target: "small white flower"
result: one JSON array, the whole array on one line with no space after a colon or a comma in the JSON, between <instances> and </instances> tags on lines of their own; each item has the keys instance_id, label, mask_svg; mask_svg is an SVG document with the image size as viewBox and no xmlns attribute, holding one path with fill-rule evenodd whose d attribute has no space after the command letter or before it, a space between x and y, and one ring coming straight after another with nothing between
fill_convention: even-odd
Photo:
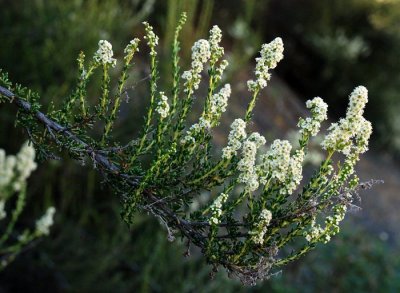
<instances>
[{"instance_id":1,"label":"small white flower","mask_svg":"<svg viewBox=\"0 0 400 293\"><path fill-rule=\"evenodd\" d=\"M245 139L247 135L246 132L245 127L246 129L246 124L242 119L238 118L233 121L231 125L231 130L228 137L228 144L222 151L223 155L222 156L223 159L230 159L234 154L235 156L237 152L241 147L241 141Z\"/></svg>"},{"instance_id":2,"label":"small white flower","mask_svg":"<svg viewBox=\"0 0 400 293\"><path fill-rule=\"evenodd\" d=\"M161 118L163 119L167 117L169 113L170 107L168 103L168 99L167 96L165 96L164 92L160 92L160 99L158 103L155 111L159 113Z\"/></svg>"},{"instance_id":3,"label":"small white flower","mask_svg":"<svg viewBox=\"0 0 400 293\"><path fill-rule=\"evenodd\" d=\"M153 28L148 22L143 22L143 24L145 27L145 34L144 39L147 40L147 45L149 46L150 50L150 56L155 57L157 54L155 47L158 45L159 37L154 33Z\"/></svg>"},{"instance_id":4,"label":"small white flower","mask_svg":"<svg viewBox=\"0 0 400 293\"><path fill-rule=\"evenodd\" d=\"M345 118L340 119L338 123L332 123L329 129L329 131L321 145L323 149L328 150L337 151L342 153L347 156L350 156L352 152L360 154L368 150L368 143L370 136L372 133L372 128L371 123L362 116L364 111L365 106L368 100L368 92L366 88L361 85L353 90L349 98L349 104ZM352 142L354 138L356 142Z\"/></svg>"},{"instance_id":5,"label":"small white flower","mask_svg":"<svg viewBox=\"0 0 400 293\"><path fill-rule=\"evenodd\" d=\"M301 129L300 130L300 135L307 134L313 136L317 135L320 129L321 123L328 118L327 117L328 105L319 97L315 97L315 98L306 102L306 107L311 110L312 116L305 119L300 119L298 125Z\"/></svg>"},{"instance_id":6,"label":"small white flower","mask_svg":"<svg viewBox=\"0 0 400 293\"><path fill-rule=\"evenodd\" d=\"M192 61L191 65L192 67L190 70L186 71L182 74L182 79L186 80L184 87L185 87L184 91L189 92L193 90L193 89L197 89L200 83L201 79L201 72L203 71L204 65L211 57L210 44L207 40L201 39L194 43L192 50Z\"/></svg>"},{"instance_id":7,"label":"small white flower","mask_svg":"<svg viewBox=\"0 0 400 293\"><path fill-rule=\"evenodd\" d=\"M219 45L221 41L222 37L222 33L219 27L215 25L214 25L210 31L209 43L210 45L210 63L213 64L220 58L223 56L224 52L224 48Z\"/></svg>"},{"instance_id":8,"label":"small white flower","mask_svg":"<svg viewBox=\"0 0 400 293\"><path fill-rule=\"evenodd\" d=\"M56 211L54 207L49 207L46 212L41 218L36 221L36 231L41 235L48 235L50 227L53 225L53 218Z\"/></svg>"},{"instance_id":9,"label":"small white flower","mask_svg":"<svg viewBox=\"0 0 400 293\"><path fill-rule=\"evenodd\" d=\"M254 229L249 232L249 234L253 236L251 236L251 240L256 244L258 244L262 245L264 242L264 237L267 231L268 226L270 223L272 219L272 213L267 209L263 209L260 214L259 219Z\"/></svg>"},{"instance_id":10,"label":"small white flower","mask_svg":"<svg viewBox=\"0 0 400 293\"><path fill-rule=\"evenodd\" d=\"M129 55L133 55L135 53L139 51L139 50L138 46L140 41L138 38L134 38L136 39L131 40L129 44L125 47L124 52L127 56Z\"/></svg>"},{"instance_id":11,"label":"small white flower","mask_svg":"<svg viewBox=\"0 0 400 293\"><path fill-rule=\"evenodd\" d=\"M214 123L212 124L217 124L220 117L223 112L225 112L228 104L228 99L231 94L231 89L230 84L225 84L218 93L216 93L211 96L210 103L210 113L205 113L210 116L210 120Z\"/></svg>"},{"instance_id":12,"label":"small white flower","mask_svg":"<svg viewBox=\"0 0 400 293\"><path fill-rule=\"evenodd\" d=\"M267 86L267 81L269 81L271 76L269 72L270 69L274 69L277 65L283 58L283 52L284 48L283 43L281 38L276 38L271 42L262 46L260 53L260 57L256 58L256 66L255 70L256 80L250 80L247 82L248 88L250 92L254 92L263 88Z\"/></svg>"},{"instance_id":13,"label":"small white flower","mask_svg":"<svg viewBox=\"0 0 400 293\"><path fill-rule=\"evenodd\" d=\"M221 193L214 201L210 207L212 214L209 220L210 225L215 225L219 224L221 215L222 215L222 205L226 202L228 198L228 194L224 193Z\"/></svg>"},{"instance_id":14,"label":"small white flower","mask_svg":"<svg viewBox=\"0 0 400 293\"><path fill-rule=\"evenodd\" d=\"M269 151L265 154L261 156L261 162L258 168L261 175L261 181L264 185L269 177L270 178L282 183L287 179L290 162L290 154L292 147L289 141L285 140L281 140L277 139L272 144Z\"/></svg>"},{"instance_id":15,"label":"small white flower","mask_svg":"<svg viewBox=\"0 0 400 293\"><path fill-rule=\"evenodd\" d=\"M116 59L112 58L113 56L113 52L111 43L110 43L106 40L100 40L98 44L99 47L93 57L96 62L104 65L109 64L113 67L116 65Z\"/></svg>"}]
</instances>

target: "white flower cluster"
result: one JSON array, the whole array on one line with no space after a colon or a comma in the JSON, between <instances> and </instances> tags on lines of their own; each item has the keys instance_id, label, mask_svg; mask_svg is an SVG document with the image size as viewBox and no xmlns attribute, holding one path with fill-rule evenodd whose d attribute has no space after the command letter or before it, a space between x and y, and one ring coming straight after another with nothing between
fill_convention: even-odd
<instances>
[{"instance_id":1,"label":"white flower cluster","mask_svg":"<svg viewBox=\"0 0 400 293\"><path fill-rule=\"evenodd\" d=\"M231 88L230 84L225 84L225 86L221 88L219 92L212 95L210 101L210 114L212 122L217 121L222 113L225 112L228 104L228 99L231 94Z\"/></svg>"},{"instance_id":2,"label":"white flower cluster","mask_svg":"<svg viewBox=\"0 0 400 293\"><path fill-rule=\"evenodd\" d=\"M219 82L221 80L223 73L228 65L229 65L229 62L226 60L222 60L217 68L216 67L214 78L215 82Z\"/></svg>"},{"instance_id":3,"label":"white flower cluster","mask_svg":"<svg viewBox=\"0 0 400 293\"><path fill-rule=\"evenodd\" d=\"M14 171L16 163L16 159L15 156L6 156L5 151L1 149L0 150L0 190L4 189L10 185L10 183L14 177Z\"/></svg>"},{"instance_id":4,"label":"white flower cluster","mask_svg":"<svg viewBox=\"0 0 400 293\"><path fill-rule=\"evenodd\" d=\"M209 224L211 225L215 225L219 224L221 215L222 215L222 205L226 202L228 198L228 194L224 193L221 193L214 201L210 207L212 214L209 220Z\"/></svg>"},{"instance_id":5,"label":"white flower cluster","mask_svg":"<svg viewBox=\"0 0 400 293\"><path fill-rule=\"evenodd\" d=\"M305 155L304 151L302 149L298 149L291 158L290 160L288 174L285 185L282 187L280 192L283 193L291 194L294 190L296 190L298 186L303 178L302 172L303 170L302 168Z\"/></svg>"},{"instance_id":6,"label":"white flower cluster","mask_svg":"<svg viewBox=\"0 0 400 293\"><path fill-rule=\"evenodd\" d=\"M281 140L277 139L272 144L269 151L265 154L261 156L261 162L257 167L257 171L260 176L260 181L262 184L266 184L268 180L273 180L281 186L280 192L285 194L287 193L291 193L295 190L302 179L302 166L305 154L302 149L298 150L291 156L292 145L286 140Z\"/></svg>"},{"instance_id":7,"label":"white flower cluster","mask_svg":"<svg viewBox=\"0 0 400 293\"><path fill-rule=\"evenodd\" d=\"M254 92L266 87L267 83L270 79L271 75L270 76L269 70L275 68L279 62L283 59L283 52L284 48L283 43L281 38L276 38L271 42L262 46L260 53L260 57L256 58L256 66L255 73L257 80L250 80L247 82L248 88L250 92Z\"/></svg>"},{"instance_id":8,"label":"white flower cluster","mask_svg":"<svg viewBox=\"0 0 400 293\"><path fill-rule=\"evenodd\" d=\"M110 43L106 40L100 40L98 44L99 48L98 49L95 53L93 57L96 63L102 64L104 65L109 64L114 67L116 64L116 60L113 56L113 52L111 43Z\"/></svg>"},{"instance_id":9,"label":"white flower cluster","mask_svg":"<svg viewBox=\"0 0 400 293\"><path fill-rule=\"evenodd\" d=\"M56 209L53 207L49 207L46 212L41 218L36 221L36 232L40 235L48 235L49 233L49 229L53 224L53 220Z\"/></svg>"},{"instance_id":10,"label":"white flower cluster","mask_svg":"<svg viewBox=\"0 0 400 293\"><path fill-rule=\"evenodd\" d=\"M237 167L240 172L238 179L240 182L245 184L245 190L250 191L256 191L259 186L258 177L255 171L255 165L257 149L256 144L251 141L247 140L243 143L242 152L242 158L239 162Z\"/></svg>"},{"instance_id":11,"label":"white flower cluster","mask_svg":"<svg viewBox=\"0 0 400 293\"><path fill-rule=\"evenodd\" d=\"M163 119L167 117L169 113L170 107L168 103L168 99L164 92L160 92L160 99L158 103L156 109L156 113L157 111L162 119Z\"/></svg>"},{"instance_id":12,"label":"white flower cluster","mask_svg":"<svg viewBox=\"0 0 400 293\"><path fill-rule=\"evenodd\" d=\"M126 55L127 56L132 56L134 53L139 52L139 48L138 48L140 40L138 38L134 38L136 39L131 40L129 44L125 47L124 52Z\"/></svg>"},{"instance_id":13,"label":"white flower cluster","mask_svg":"<svg viewBox=\"0 0 400 293\"><path fill-rule=\"evenodd\" d=\"M259 168L261 176L260 175L260 180L262 184L266 184L268 178L272 178L270 179L276 180L281 183L285 181L288 171L290 160L290 153L293 146L286 140L282 140L276 139L272 144L269 151L261 156L261 163L258 168Z\"/></svg>"},{"instance_id":14,"label":"white flower cluster","mask_svg":"<svg viewBox=\"0 0 400 293\"><path fill-rule=\"evenodd\" d=\"M16 157L16 169L18 174L16 179L15 180L14 185L14 189L15 191L19 191L24 183L30 175L37 167L37 165L34 160L35 158L35 152L34 148L26 143L25 143Z\"/></svg>"},{"instance_id":15,"label":"white flower cluster","mask_svg":"<svg viewBox=\"0 0 400 293\"><path fill-rule=\"evenodd\" d=\"M256 244L262 245L264 242L264 236L267 231L267 228L270 223L272 219L272 213L267 209L263 209L260 214L259 220L255 228L251 231L248 233L253 236L251 236L251 240Z\"/></svg>"},{"instance_id":16,"label":"white flower cluster","mask_svg":"<svg viewBox=\"0 0 400 293\"><path fill-rule=\"evenodd\" d=\"M150 50L150 56L155 57L157 54L155 47L158 45L159 37L154 33L153 28L148 22L143 22L143 24L145 27L145 34L144 39L147 40L147 45L149 46Z\"/></svg>"},{"instance_id":17,"label":"white flower cluster","mask_svg":"<svg viewBox=\"0 0 400 293\"><path fill-rule=\"evenodd\" d=\"M187 132L185 136L181 141L182 145L183 144L191 143L192 144L196 142L195 136L205 130L207 130L211 128L211 124L209 120L203 117L199 117L199 122L192 125Z\"/></svg>"},{"instance_id":18,"label":"white flower cluster","mask_svg":"<svg viewBox=\"0 0 400 293\"><path fill-rule=\"evenodd\" d=\"M22 147L19 153L15 156L10 155L6 157L4 150L0 149L0 191L7 188L11 187L12 191L19 191L22 187L26 180L30 175L37 167L37 165L34 161L35 157L35 151L33 147L28 145L26 142Z\"/></svg>"},{"instance_id":19,"label":"white flower cluster","mask_svg":"<svg viewBox=\"0 0 400 293\"><path fill-rule=\"evenodd\" d=\"M214 25L210 31L209 41L210 47L210 54L211 52L210 60L210 64L214 64L223 56L224 52L224 48L219 45L221 41L222 37L222 32L220 28L216 25Z\"/></svg>"},{"instance_id":20,"label":"white flower cluster","mask_svg":"<svg viewBox=\"0 0 400 293\"><path fill-rule=\"evenodd\" d=\"M256 159L257 149L266 143L266 139L257 132L253 132L247 139L243 144L242 151L242 158L238 164L238 170L241 172L238 178L239 182L244 183L246 190L251 192L256 190L259 186L258 175L256 171L256 165L255 167Z\"/></svg>"},{"instance_id":21,"label":"white flower cluster","mask_svg":"<svg viewBox=\"0 0 400 293\"><path fill-rule=\"evenodd\" d=\"M339 232L339 226L340 222L344 219L347 209L347 205L339 205L334 207L334 212L332 216L328 216L325 221L325 228L323 228L319 225L317 225L315 219L311 222L311 227L309 231L305 232L304 236L308 242L319 242L326 243L330 241L331 237Z\"/></svg>"},{"instance_id":22,"label":"white flower cluster","mask_svg":"<svg viewBox=\"0 0 400 293\"><path fill-rule=\"evenodd\" d=\"M300 135L309 135L313 136L317 135L320 129L322 122L328 118L327 116L328 106L320 97L316 97L306 102L306 107L311 110L312 116L305 119L300 119L298 125L301 129L300 130Z\"/></svg>"},{"instance_id":23,"label":"white flower cluster","mask_svg":"<svg viewBox=\"0 0 400 293\"><path fill-rule=\"evenodd\" d=\"M222 158L224 159L228 159L232 158L232 156L237 154L237 151L241 148L242 144L242 140L246 139L247 134L245 129L246 127L246 122L239 118L233 121L231 125L231 130L228 137L228 145L222 149Z\"/></svg>"},{"instance_id":24,"label":"white flower cluster","mask_svg":"<svg viewBox=\"0 0 400 293\"><path fill-rule=\"evenodd\" d=\"M205 113L203 117L200 117L199 122L194 124L190 127L181 143L186 143L190 142L193 143L196 141L195 136L205 130L209 129L213 126L217 125L219 123L219 119L222 113L225 112L228 104L228 99L231 93L231 89L230 84L225 84L225 86L221 88L219 92L211 96L210 103L210 108L209 113Z\"/></svg>"},{"instance_id":25,"label":"white flower cluster","mask_svg":"<svg viewBox=\"0 0 400 293\"><path fill-rule=\"evenodd\" d=\"M201 73L204 68L204 64L210 59L211 53L210 48L210 44L207 40L201 39L194 43L192 50L192 61L190 70L186 71L182 74L182 77L185 81L186 79L184 92L189 92L193 89L198 89L201 79Z\"/></svg>"},{"instance_id":26,"label":"white flower cluster","mask_svg":"<svg viewBox=\"0 0 400 293\"><path fill-rule=\"evenodd\" d=\"M370 136L372 133L372 124L362 116L364 111L365 106L368 100L368 92L366 88L362 86L359 86L351 93L349 105L346 113L346 117L341 119L338 123L332 123L329 129L330 131L321 144L324 150L328 150L337 151L342 153L348 157L353 149L355 153L363 153L368 150L368 143ZM355 138L357 142L354 146L352 139Z\"/></svg>"}]
</instances>

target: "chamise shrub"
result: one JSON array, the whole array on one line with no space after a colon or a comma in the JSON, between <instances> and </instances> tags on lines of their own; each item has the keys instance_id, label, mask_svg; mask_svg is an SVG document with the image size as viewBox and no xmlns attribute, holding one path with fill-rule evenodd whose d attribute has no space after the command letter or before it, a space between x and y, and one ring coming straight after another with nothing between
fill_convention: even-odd
<instances>
[{"instance_id":1,"label":"chamise shrub","mask_svg":"<svg viewBox=\"0 0 400 293\"><path fill-rule=\"evenodd\" d=\"M229 63L224 57L224 49L221 45L222 33L218 26L212 26L208 38L196 41L192 47L190 68L180 69L180 46L179 35L187 17L183 13L175 31L172 46L170 85L161 88L157 49L159 38L149 23L144 21L145 35L142 41L135 37L125 48L123 59L115 58L112 46L107 40L99 40L97 52L90 59L82 52L78 58L79 70L77 84L60 108L50 107L46 114L42 112L38 95L30 90L10 81L7 74L3 72L0 77L1 102L15 104L19 109L17 124L26 130L40 158L56 158L62 150L83 164L90 164L102 174L106 185L111 186L122 202L121 219L131 226L136 212L146 212L155 216L167 229L169 240L181 236L187 243L198 247L215 272L220 266L246 284L252 285L268 277L283 266L307 253L319 243L326 243L337 233L348 208L357 197L359 189L374 183L360 184L354 168L361 155L367 151L372 125L362 116L368 99L368 90L362 86L356 87L350 95L346 116L330 126L320 145L324 158L312 177L305 183L303 179L303 166L309 140L320 133L321 125L327 118L328 106L319 96L305 102L311 116L298 119L299 146L295 147L288 141L279 139L269 142L259 133L251 131L250 126L257 99L270 80L272 71L284 57L284 45L281 37L263 45L256 60L254 78L248 81L248 105L243 116L232 121L226 144L220 151L213 147L213 129L218 126L227 108L232 89L230 84L224 82L223 74ZM123 145L114 138L115 122L128 87L127 82L138 50L148 50L150 67L148 101L149 105L144 117L141 133ZM87 86L96 76L101 76L101 86L96 104L88 97ZM203 101L205 106L194 124L188 126L188 117L195 99ZM190 205L206 192L210 200L204 204ZM207 87L205 97L198 96L200 87ZM112 73L121 68L118 80L113 80ZM289 254L287 247L296 247Z\"/></svg>"}]
</instances>

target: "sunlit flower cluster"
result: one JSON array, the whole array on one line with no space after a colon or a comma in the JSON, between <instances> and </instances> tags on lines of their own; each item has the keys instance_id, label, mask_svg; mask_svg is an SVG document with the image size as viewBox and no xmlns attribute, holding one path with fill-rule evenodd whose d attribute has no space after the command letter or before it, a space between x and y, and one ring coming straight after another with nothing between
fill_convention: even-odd
<instances>
[{"instance_id":1,"label":"sunlit flower cluster","mask_svg":"<svg viewBox=\"0 0 400 293\"><path fill-rule=\"evenodd\" d=\"M225 84L225 86L221 88L219 92L212 95L210 101L210 110L209 117L210 115L210 120L215 123L219 120L221 114L226 111L226 110L228 103L228 99L231 94L231 88L230 84Z\"/></svg>"},{"instance_id":2,"label":"sunlit flower cluster","mask_svg":"<svg viewBox=\"0 0 400 293\"><path fill-rule=\"evenodd\" d=\"M258 168L261 175L260 180L262 184L266 184L267 180L270 179L275 180L279 182L284 182L287 176L288 171L290 162L290 153L293 146L286 140L282 140L276 139L272 144L269 151L261 156L261 162Z\"/></svg>"},{"instance_id":3,"label":"sunlit flower cluster","mask_svg":"<svg viewBox=\"0 0 400 293\"><path fill-rule=\"evenodd\" d=\"M0 149L0 191L11 186L12 191L19 191L22 187L26 180L30 175L32 171L36 170L37 165L34 160L35 158L35 151L33 147L25 143L22 147L19 153L15 156L10 155L6 156L5 151Z\"/></svg>"},{"instance_id":4,"label":"sunlit flower cluster","mask_svg":"<svg viewBox=\"0 0 400 293\"><path fill-rule=\"evenodd\" d=\"M113 56L113 52L111 43L110 43L106 40L100 40L98 44L99 48L98 49L95 53L93 59L94 57L95 62L105 65L110 65L114 67L116 64L116 60Z\"/></svg>"},{"instance_id":5,"label":"sunlit flower cluster","mask_svg":"<svg viewBox=\"0 0 400 293\"><path fill-rule=\"evenodd\" d=\"M328 216L325 220L325 227L323 228L317 224L315 218L312 220L310 228L304 235L308 242L319 242L326 243L330 241L331 237L339 233L340 228L339 227L340 222L344 219L347 210L347 206L345 204L341 204L334 207L332 216Z\"/></svg>"},{"instance_id":6,"label":"sunlit flower cluster","mask_svg":"<svg viewBox=\"0 0 400 293\"><path fill-rule=\"evenodd\" d=\"M222 215L222 205L225 203L228 198L228 194L224 193L221 193L214 201L210 207L212 214L209 220L209 224L211 225L215 225L219 224L221 215Z\"/></svg>"},{"instance_id":7,"label":"sunlit flower cluster","mask_svg":"<svg viewBox=\"0 0 400 293\"><path fill-rule=\"evenodd\" d=\"M159 113L160 117L163 119L167 117L169 113L170 107L168 101L168 99L164 92L160 92L160 98L156 108L157 113Z\"/></svg>"},{"instance_id":8,"label":"sunlit flower cluster","mask_svg":"<svg viewBox=\"0 0 400 293\"><path fill-rule=\"evenodd\" d=\"M256 244L262 245L264 242L264 237L267 231L268 226L270 223L272 219L272 212L267 209L263 209L260 214L259 221L258 221L256 226L253 230L249 231L249 234L253 236L251 236L251 240Z\"/></svg>"},{"instance_id":9,"label":"sunlit flower cluster","mask_svg":"<svg viewBox=\"0 0 400 293\"><path fill-rule=\"evenodd\" d=\"M35 158L35 152L34 148L26 143L25 143L16 157L16 165L17 175L14 184L14 189L15 191L19 191L26 180L30 175L37 167L37 165L34 160Z\"/></svg>"},{"instance_id":10,"label":"sunlit flower cluster","mask_svg":"<svg viewBox=\"0 0 400 293\"><path fill-rule=\"evenodd\" d=\"M131 40L129 44L125 47L124 52L126 54L125 58L130 58L137 52L139 52L139 44L140 40L137 38L133 38L135 39Z\"/></svg>"},{"instance_id":11,"label":"sunlit flower cluster","mask_svg":"<svg viewBox=\"0 0 400 293\"><path fill-rule=\"evenodd\" d=\"M0 190L1 190L8 186L12 180L14 176L14 169L16 164L16 160L15 156L6 156L5 151L1 149L0 150Z\"/></svg>"},{"instance_id":12,"label":"sunlit flower cluster","mask_svg":"<svg viewBox=\"0 0 400 293\"><path fill-rule=\"evenodd\" d=\"M256 80L249 80L247 84L250 92L255 92L266 87L268 81L270 80L271 76L269 72L270 69L274 69L277 65L283 58L283 52L284 48L283 43L281 38L276 38L271 42L262 46L260 53L260 57L256 57L256 68L255 70Z\"/></svg>"},{"instance_id":13,"label":"sunlit flower cluster","mask_svg":"<svg viewBox=\"0 0 400 293\"><path fill-rule=\"evenodd\" d=\"M239 182L244 183L246 191L255 191L259 187L258 176L256 173L255 168L256 157L257 151L257 147L255 142L247 140L243 143L242 152L242 158L239 162L237 167L240 173L238 178Z\"/></svg>"},{"instance_id":14,"label":"sunlit flower cluster","mask_svg":"<svg viewBox=\"0 0 400 293\"><path fill-rule=\"evenodd\" d=\"M214 25L210 31L209 41L210 47L210 54L211 52L210 60L210 64L214 64L215 63L223 56L224 52L224 48L219 45L221 41L222 37L222 33L220 28L216 25Z\"/></svg>"},{"instance_id":15,"label":"sunlit flower cluster","mask_svg":"<svg viewBox=\"0 0 400 293\"><path fill-rule=\"evenodd\" d=\"M36 221L36 232L40 235L48 235L50 227L52 226L54 222L53 221L54 215L56 211L57 210L53 207L49 207L46 212L41 218Z\"/></svg>"},{"instance_id":16,"label":"sunlit flower cluster","mask_svg":"<svg viewBox=\"0 0 400 293\"><path fill-rule=\"evenodd\" d=\"M301 148L294 153L290 159L287 178L285 183L282 187L280 191L281 193L285 193L290 194L295 190L296 190L298 186L303 178L302 172L303 170L303 163L305 155L304 151Z\"/></svg>"},{"instance_id":17,"label":"sunlit flower cluster","mask_svg":"<svg viewBox=\"0 0 400 293\"><path fill-rule=\"evenodd\" d=\"M201 73L204 68L204 64L211 58L210 44L207 40L201 39L194 43L192 50L192 61L190 70L186 71L182 74L182 79L186 80L185 85L185 92L190 92L194 89L198 89L201 79Z\"/></svg>"},{"instance_id":18,"label":"sunlit flower cluster","mask_svg":"<svg viewBox=\"0 0 400 293\"><path fill-rule=\"evenodd\" d=\"M195 137L199 134L211 128L211 124L209 120L203 117L199 117L199 122L192 125L187 132L185 136L181 141L182 144L186 144L190 143L192 144L196 142L196 138Z\"/></svg>"},{"instance_id":19,"label":"sunlit flower cluster","mask_svg":"<svg viewBox=\"0 0 400 293\"><path fill-rule=\"evenodd\" d=\"M246 122L239 118L233 121L231 125L231 130L228 137L228 144L222 151L222 158L224 159L228 159L232 158L232 156L237 154L237 151L241 148L242 144L242 141L246 138L247 134L245 128L246 130Z\"/></svg>"},{"instance_id":20,"label":"sunlit flower cluster","mask_svg":"<svg viewBox=\"0 0 400 293\"><path fill-rule=\"evenodd\" d=\"M155 34L152 26L147 22L143 22L143 24L145 27L145 34L144 39L147 40L147 45L149 46L150 50L150 56L155 57L157 54L155 48L158 44L159 40L159 37Z\"/></svg>"},{"instance_id":21,"label":"sunlit flower cluster","mask_svg":"<svg viewBox=\"0 0 400 293\"><path fill-rule=\"evenodd\" d=\"M322 147L327 150L340 152L348 156L353 151L356 153L364 153L368 148L368 144L369 138L372 133L372 128L371 123L362 116L364 111L365 106L368 100L368 92L366 88L362 86L359 86L351 93L349 105L346 113L346 117L341 119L338 123L332 123L329 129L329 134L327 135L322 143ZM353 137L357 142L355 146L353 143Z\"/></svg>"},{"instance_id":22,"label":"sunlit flower cluster","mask_svg":"<svg viewBox=\"0 0 400 293\"><path fill-rule=\"evenodd\" d=\"M312 116L305 119L300 119L298 125L301 129L300 130L300 135L309 135L313 136L317 135L320 129L322 122L327 119L328 105L319 97L315 97L315 98L306 102L306 107L311 110Z\"/></svg>"}]
</instances>

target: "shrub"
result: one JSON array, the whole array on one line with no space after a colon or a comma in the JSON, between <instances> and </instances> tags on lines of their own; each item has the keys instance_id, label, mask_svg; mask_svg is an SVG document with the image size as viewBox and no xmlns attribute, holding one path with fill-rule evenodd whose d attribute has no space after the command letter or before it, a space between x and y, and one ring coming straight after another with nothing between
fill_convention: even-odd
<instances>
[{"instance_id":1,"label":"shrub","mask_svg":"<svg viewBox=\"0 0 400 293\"><path fill-rule=\"evenodd\" d=\"M103 175L104 182L113 188L122 201L121 217L130 226L133 222L134 214L138 211L150 212L165 225L170 239L180 236L187 240L188 244L198 246L215 271L222 265L232 275L239 277L244 284L252 284L269 277L274 270L302 256L321 242L326 244L339 230L339 225L360 189L373 183L361 184L353 169L361 154L368 150L368 141L372 131L371 123L362 116L368 99L367 89L362 86L356 87L351 94L346 116L330 126L321 144L324 154L324 160L307 183L302 183L302 167L309 140L319 133L322 122L327 119L327 105L319 96L306 102L312 116L299 119L299 147L295 150L287 140L274 140L266 153L260 149L267 142L262 135L248 130L259 93L267 84L271 76L271 72L283 58L283 43L280 37L262 46L260 57L256 58L255 78L247 82L250 98L244 117L233 120L226 144L219 155L213 150L212 129L218 126L231 94L231 85L223 83L223 73L229 63L223 59L224 49L220 45L222 34L217 26L211 28L209 38L196 41L192 48L192 63L188 70L181 72L179 64L179 34L186 19L184 13L177 26L172 44L172 84L166 89L159 88L159 79L157 47L159 39L150 24L144 22L146 43L149 49L150 66L148 108L140 135L123 145L112 136L115 123L122 101L128 90L126 85L133 59L139 48L139 39L135 38L125 47L123 60L115 60L111 43L100 39L98 49L88 61L83 51L78 58L78 84L61 108L50 107L46 114L42 113L38 95L30 90L10 81L6 72L0 76L1 102L11 102L19 108L17 124L26 129L41 158L57 158L57 153L64 151L83 164L89 163ZM201 83L206 83L208 90L204 99L204 107L197 122L188 127L187 119ZM96 104L88 97L87 84L97 77L96 72L101 74L101 87ZM122 63L119 78L113 88L110 72L117 64ZM204 193L208 199L206 204L190 205ZM208 77L204 79L203 72L207 67Z\"/></svg>"}]
</instances>

